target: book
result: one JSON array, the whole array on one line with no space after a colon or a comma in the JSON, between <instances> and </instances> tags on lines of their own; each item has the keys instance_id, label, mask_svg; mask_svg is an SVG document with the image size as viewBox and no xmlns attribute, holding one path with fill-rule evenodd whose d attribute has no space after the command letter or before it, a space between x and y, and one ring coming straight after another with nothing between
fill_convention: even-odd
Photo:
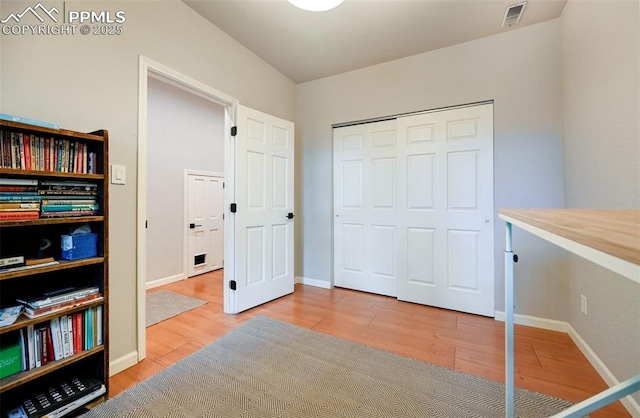
<instances>
[{"instance_id":1,"label":"book","mask_svg":"<svg viewBox=\"0 0 640 418\"><path fill-rule=\"evenodd\" d=\"M52 190L97 190L97 184L95 183L84 182L64 181L40 181L39 185L40 189L45 190L47 189Z\"/></svg>"},{"instance_id":2,"label":"book","mask_svg":"<svg viewBox=\"0 0 640 418\"><path fill-rule=\"evenodd\" d=\"M102 301L103 299L102 295L98 293L83 298L50 306L37 309L34 309L28 306L25 307L25 316L30 319L35 319L47 315L60 312L82 306L91 303Z\"/></svg>"},{"instance_id":3,"label":"book","mask_svg":"<svg viewBox=\"0 0 640 418\"><path fill-rule=\"evenodd\" d=\"M37 186L32 186L12 185L0 185L0 192L16 192L20 193L21 192L37 192Z\"/></svg>"},{"instance_id":4,"label":"book","mask_svg":"<svg viewBox=\"0 0 640 418\"><path fill-rule=\"evenodd\" d=\"M99 287L91 286L92 287L79 288L71 287L60 289L50 292L46 292L34 298L21 298L15 300L34 309L38 309L73 300L80 299L100 291Z\"/></svg>"},{"instance_id":5,"label":"book","mask_svg":"<svg viewBox=\"0 0 640 418\"><path fill-rule=\"evenodd\" d=\"M59 264L59 262L57 261L53 261L44 263L40 264L32 265L27 265L15 267L3 268L0 269L0 274L5 273L26 270L36 268L51 266Z\"/></svg>"},{"instance_id":6,"label":"book","mask_svg":"<svg viewBox=\"0 0 640 418\"><path fill-rule=\"evenodd\" d=\"M52 218L69 217L92 216L97 215L99 212L95 210L78 210L74 211L50 212L45 212L41 213L41 218Z\"/></svg>"},{"instance_id":7,"label":"book","mask_svg":"<svg viewBox=\"0 0 640 418\"><path fill-rule=\"evenodd\" d=\"M0 113L0 119L9 121L16 122L43 127L51 129L60 130L59 125L54 123L36 120L18 116L2 113Z\"/></svg>"},{"instance_id":8,"label":"book","mask_svg":"<svg viewBox=\"0 0 640 418\"><path fill-rule=\"evenodd\" d=\"M8 193L0 192L0 202L3 203L19 202L32 203L36 203L40 202L40 196L37 195L37 193L26 193L22 194L12 193Z\"/></svg>"},{"instance_id":9,"label":"book","mask_svg":"<svg viewBox=\"0 0 640 418\"><path fill-rule=\"evenodd\" d=\"M0 258L0 268L18 266L24 264L25 262L24 256L12 256L14 257L10 257Z\"/></svg>"},{"instance_id":10,"label":"book","mask_svg":"<svg viewBox=\"0 0 640 418\"><path fill-rule=\"evenodd\" d=\"M28 210L36 210L40 209L40 204L38 203L4 203L0 202L0 210L9 210L13 209Z\"/></svg>"},{"instance_id":11,"label":"book","mask_svg":"<svg viewBox=\"0 0 640 418\"><path fill-rule=\"evenodd\" d=\"M2 308L0 310L0 327L8 326L14 323L23 311L23 306L19 305L14 307Z\"/></svg>"},{"instance_id":12,"label":"book","mask_svg":"<svg viewBox=\"0 0 640 418\"><path fill-rule=\"evenodd\" d=\"M59 204L55 204L51 205L47 204L42 204L41 208L42 212L53 212L76 211L96 211L99 209L97 204L81 204L75 203L67 205Z\"/></svg>"},{"instance_id":13,"label":"book","mask_svg":"<svg viewBox=\"0 0 640 418\"><path fill-rule=\"evenodd\" d=\"M0 178L0 185L26 186L37 186L38 184L38 180L34 179L25 179L5 178Z\"/></svg>"},{"instance_id":14,"label":"book","mask_svg":"<svg viewBox=\"0 0 640 418\"><path fill-rule=\"evenodd\" d=\"M38 211L13 211L9 212L0 212L0 220L17 220L38 219L41 212Z\"/></svg>"},{"instance_id":15,"label":"book","mask_svg":"<svg viewBox=\"0 0 640 418\"><path fill-rule=\"evenodd\" d=\"M51 329L53 346L54 358L55 360L59 360L63 358L64 353L62 343L62 335L60 325L60 321L59 316L50 320L50 325Z\"/></svg>"},{"instance_id":16,"label":"book","mask_svg":"<svg viewBox=\"0 0 640 418\"><path fill-rule=\"evenodd\" d=\"M47 196L46 198L42 198L39 202L43 205L97 205L97 199L93 198L86 199L88 198L81 196Z\"/></svg>"},{"instance_id":17,"label":"book","mask_svg":"<svg viewBox=\"0 0 640 418\"><path fill-rule=\"evenodd\" d=\"M28 266L34 266L52 262L55 261L53 257L43 257L45 258L30 259L26 259L25 261L25 265Z\"/></svg>"}]
</instances>

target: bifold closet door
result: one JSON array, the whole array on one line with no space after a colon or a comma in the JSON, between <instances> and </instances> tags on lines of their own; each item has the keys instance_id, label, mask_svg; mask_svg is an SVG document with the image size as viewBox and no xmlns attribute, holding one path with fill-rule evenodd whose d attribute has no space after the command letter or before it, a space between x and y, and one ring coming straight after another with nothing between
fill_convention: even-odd
<instances>
[{"instance_id":1,"label":"bifold closet door","mask_svg":"<svg viewBox=\"0 0 640 418\"><path fill-rule=\"evenodd\" d=\"M396 297L397 292L396 273L398 240L397 229L397 165L396 122L393 120L352 126L334 129L334 282L336 286Z\"/></svg>"},{"instance_id":2,"label":"bifold closet door","mask_svg":"<svg viewBox=\"0 0 640 418\"><path fill-rule=\"evenodd\" d=\"M398 118L398 158L402 168L399 172L399 221L397 227L400 245L398 253L398 298L401 300L494 317L494 294L493 167L493 104L481 105Z\"/></svg>"}]
</instances>

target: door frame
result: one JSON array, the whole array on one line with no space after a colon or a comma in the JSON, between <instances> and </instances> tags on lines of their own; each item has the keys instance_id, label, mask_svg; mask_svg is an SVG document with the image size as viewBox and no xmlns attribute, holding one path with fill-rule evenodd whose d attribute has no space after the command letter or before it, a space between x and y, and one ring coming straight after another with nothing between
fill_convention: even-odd
<instances>
[{"instance_id":1,"label":"door frame","mask_svg":"<svg viewBox=\"0 0 640 418\"><path fill-rule=\"evenodd\" d=\"M147 77L153 77L223 106L225 110L225 128L224 153L226 186L224 195L225 221L224 256L227 267L225 271L225 283L235 277L234 266L235 229L227 210L234 197L235 183L235 159L231 127L235 125L238 100L216 89L144 56L140 55L138 77L138 123L137 186L136 265L137 343L137 360L130 364L121 364L113 368L112 373L116 373L146 358L146 275L147 241L146 235L147 201L147 161L148 129L147 125L148 107L148 90ZM227 306L229 296L226 285L225 287L224 302Z\"/></svg>"},{"instance_id":2,"label":"door frame","mask_svg":"<svg viewBox=\"0 0 640 418\"><path fill-rule=\"evenodd\" d=\"M183 187L183 213L184 217L183 228L183 241L186 245L183 246L183 270L185 273L185 278L189 278L189 265L190 261L189 246L189 234L190 228L186 226L189 224L188 208L189 204L189 199L188 181L190 175L208 177L221 178L225 183L225 177L224 173L220 173L198 170L184 169ZM227 217L224 215L223 228L225 222ZM226 192L226 190L223 190L223 199ZM226 242L222 244L226 249ZM223 214L225 205L223 201Z\"/></svg>"}]
</instances>

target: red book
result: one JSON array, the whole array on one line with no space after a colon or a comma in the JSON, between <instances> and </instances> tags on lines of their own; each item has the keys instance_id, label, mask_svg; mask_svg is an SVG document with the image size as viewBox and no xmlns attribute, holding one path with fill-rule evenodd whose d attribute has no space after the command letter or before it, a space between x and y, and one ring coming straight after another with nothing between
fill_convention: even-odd
<instances>
[{"instance_id":1,"label":"red book","mask_svg":"<svg viewBox=\"0 0 640 418\"><path fill-rule=\"evenodd\" d=\"M44 166L41 168L46 171L51 171L50 168L50 156L49 149L50 149L49 142L49 138L45 138L44 141Z\"/></svg>"},{"instance_id":2,"label":"red book","mask_svg":"<svg viewBox=\"0 0 640 418\"><path fill-rule=\"evenodd\" d=\"M83 347L82 340L83 342L82 333L82 314L78 312L73 315L74 335L74 349L75 353L79 353L79 352L83 351Z\"/></svg>"},{"instance_id":3,"label":"red book","mask_svg":"<svg viewBox=\"0 0 640 418\"><path fill-rule=\"evenodd\" d=\"M32 169L31 160L31 144L30 135L28 134L23 134L24 144L25 164L25 168L26 170L30 170Z\"/></svg>"},{"instance_id":4,"label":"red book","mask_svg":"<svg viewBox=\"0 0 640 418\"><path fill-rule=\"evenodd\" d=\"M53 345L52 334L50 325L46 325L46 335L47 355L48 361L53 361L55 358Z\"/></svg>"},{"instance_id":5,"label":"red book","mask_svg":"<svg viewBox=\"0 0 640 418\"><path fill-rule=\"evenodd\" d=\"M0 220L19 220L34 219L38 219L40 212L38 211L17 211L15 212L9 211L5 212L0 212Z\"/></svg>"},{"instance_id":6,"label":"red book","mask_svg":"<svg viewBox=\"0 0 640 418\"><path fill-rule=\"evenodd\" d=\"M41 360L42 366L46 365L49 361L48 351L47 334L47 327L43 327L38 330L40 332L40 336L41 348L42 358Z\"/></svg>"}]
</instances>

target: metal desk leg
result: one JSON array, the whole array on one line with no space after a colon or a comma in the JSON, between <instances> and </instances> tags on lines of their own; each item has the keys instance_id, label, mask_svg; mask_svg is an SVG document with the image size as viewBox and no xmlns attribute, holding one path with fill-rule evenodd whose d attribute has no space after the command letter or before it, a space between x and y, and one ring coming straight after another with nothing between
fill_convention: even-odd
<instances>
[{"instance_id":1,"label":"metal desk leg","mask_svg":"<svg viewBox=\"0 0 640 418\"><path fill-rule=\"evenodd\" d=\"M505 365L505 387L506 409L506 418L514 417L514 294L513 271L514 258L512 248L512 224L507 221L506 226L505 268Z\"/></svg>"}]
</instances>

